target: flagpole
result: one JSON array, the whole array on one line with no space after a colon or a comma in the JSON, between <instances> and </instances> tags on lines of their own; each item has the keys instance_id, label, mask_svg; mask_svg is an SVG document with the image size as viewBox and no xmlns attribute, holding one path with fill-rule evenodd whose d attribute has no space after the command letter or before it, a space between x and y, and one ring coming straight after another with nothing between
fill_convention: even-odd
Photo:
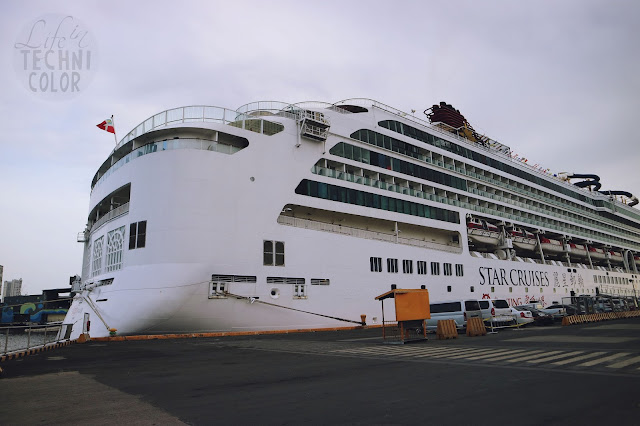
<instances>
[{"instance_id":1,"label":"flagpole","mask_svg":"<svg viewBox=\"0 0 640 426\"><path fill-rule=\"evenodd\" d=\"M114 134L115 144L117 147L118 143L118 140L117 140L115 124L113 117L113 114L111 117L112 124L114 129Z\"/></svg>"}]
</instances>

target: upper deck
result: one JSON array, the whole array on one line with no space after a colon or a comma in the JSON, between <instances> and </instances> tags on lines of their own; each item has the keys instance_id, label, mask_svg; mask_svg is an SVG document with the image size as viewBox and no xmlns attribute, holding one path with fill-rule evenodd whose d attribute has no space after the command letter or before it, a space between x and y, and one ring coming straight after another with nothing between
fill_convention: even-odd
<instances>
[{"instance_id":1,"label":"upper deck","mask_svg":"<svg viewBox=\"0 0 640 426\"><path fill-rule=\"evenodd\" d=\"M190 123L218 123L272 136L282 131L287 120L298 120L305 111L321 111L330 114L346 115L378 111L388 114L400 121L425 130L439 137L492 158L544 181L552 183L572 192L581 194L581 198L592 200L591 204L597 209L623 215L640 222L640 214L636 210L612 196L590 191L572 184L548 172L547 170L513 156L509 146L485 137L485 143L478 143L468 139L461 133L442 125L433 125L427 121L372 99L354 98L332 103L309 101L297 103L291 103L275 101L260 101L246 104L234 110L213 106L186 106L160 112L143 121L122 138L104 163L99 168L92 181L92 189L100 182L103 177L123 163L128 162L127 156L144 145L152 142L152 138L142 138L146 134L162 129L181 127Z\"/></svg>"}]
</instances>

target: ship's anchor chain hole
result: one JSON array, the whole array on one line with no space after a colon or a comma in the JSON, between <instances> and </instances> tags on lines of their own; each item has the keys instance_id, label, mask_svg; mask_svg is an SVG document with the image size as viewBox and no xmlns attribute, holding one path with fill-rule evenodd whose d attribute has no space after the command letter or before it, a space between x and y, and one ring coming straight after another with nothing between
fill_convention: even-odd
<instances>
[{"instance_id":1,"label":"ship's anchor chain hole","mask_svg":"<svg viewBox=\"0 0 640 426\"><path fill-rule=\"evenodd\" d=\"M274 299L278 299L280 295L280 290L277 288L272 288L270 291L270 296Z\"/></svg>"}]
</instances>

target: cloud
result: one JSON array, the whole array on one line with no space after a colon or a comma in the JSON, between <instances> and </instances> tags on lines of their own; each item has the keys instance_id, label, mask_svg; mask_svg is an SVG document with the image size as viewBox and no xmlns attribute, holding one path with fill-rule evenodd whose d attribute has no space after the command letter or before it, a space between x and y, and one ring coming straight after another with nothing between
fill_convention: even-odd
<instances>
[{"instance_id":1,"label":"cloud","mask_svg":"<svg viewBox=\"0 0 640 426\"><path fill-rule=\"evenodd\" d=\"M156 112L185 105L215 105L233 109L243 104L260 100L300 101L313 100L332 102L353 97L372 98L403 110L423 110L443 99L459 108L476 129L510 146L515 151L555 171L593 172L600 175L606 189L624 189L638 193L640 178L637 168L640 153L633 128L640 105L640 31L637 26L640 4L622 1L541 1L537 2L489 1L419 2L415 1L311 2L279 1L248 1L226 2L171 1L113 2L7 2L0 17L0 72L3 101L0 105L0 185L5 206L0 211L0 233L8 244L0 245L0 264L5 265L5 280L22 277L28 292L65 285L69 276L81 272L81 246L74 237L85 225L91 179L114 146L113 136L94 127L113 113L119 138ZM11 48L24 24L45 13L72 14L85 23L97 42L95 77L85 92L68 101L46 101L22 88L14 71Z\"/></svg>"}]
</instances>

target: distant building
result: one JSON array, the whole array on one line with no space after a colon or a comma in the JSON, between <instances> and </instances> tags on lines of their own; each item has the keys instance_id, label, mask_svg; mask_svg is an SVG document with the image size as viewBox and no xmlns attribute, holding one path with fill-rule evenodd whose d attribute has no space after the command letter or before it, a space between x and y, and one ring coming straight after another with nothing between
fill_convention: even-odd
<instances>
[{"instance_id":1,"label":"distant building","mask_svg":"<svg viewBox=\"0 0 640 426\"><path fill-rule=\"evenodd\" d=\"M3 299L7 297L16 296L20 296L22 289L22 278L9 281L4 281Z\"/></svg>"},{"instance_id":2,"label":"distant building","mask_svg":"<svg viewBox=\"0 0 640 426\"><path fill-rule=\"evenodd\" d=\"M0 284L3 282L3 267L4 266L0 265ZM2 289L2 285L0 285L0 295L0 300L2 300L3 294Z\"/></svg>"}]
</instances>

